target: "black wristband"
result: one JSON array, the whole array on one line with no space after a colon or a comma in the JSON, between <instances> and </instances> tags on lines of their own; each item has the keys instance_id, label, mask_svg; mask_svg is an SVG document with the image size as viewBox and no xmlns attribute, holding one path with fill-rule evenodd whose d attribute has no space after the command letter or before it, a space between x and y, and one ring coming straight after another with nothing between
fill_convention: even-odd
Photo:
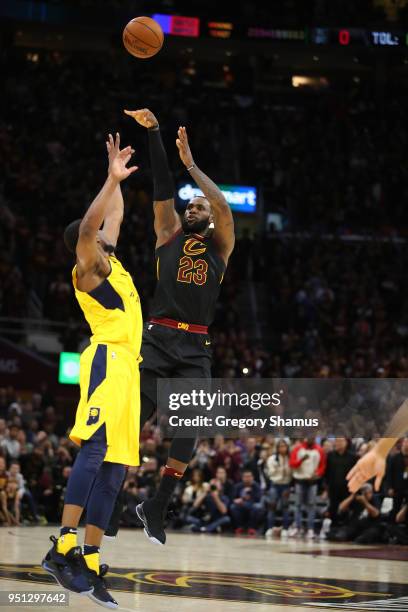
<instances>
[{"instance_id":1,"label":"black wristband","mask_svg":"<svg viewBox=\"0 0 408 612\"><path fill-rule=\"evenodd\" d=\"M148 129L149 152L153 177L153 181L154 201L161 201L171 199L174 197L174 186L172 176L169 169L167 155L162 140L159 126L158 125Z\"/></svg>"}]
</instances>

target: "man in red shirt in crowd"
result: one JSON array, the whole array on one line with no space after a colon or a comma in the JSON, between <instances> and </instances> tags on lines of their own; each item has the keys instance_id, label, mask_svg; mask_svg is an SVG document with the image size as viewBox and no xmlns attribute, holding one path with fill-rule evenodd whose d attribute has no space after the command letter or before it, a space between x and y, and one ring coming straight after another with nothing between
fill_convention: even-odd
<instances>
[{"instance_id":1,"label":"man in red shirt in crowd","mask_svg":"<svg viewBox=\"0 0 408 612\"><path fill-rule=\"evenodd\" d=\"M293 470L293 475L295 482L296 509L295 514L295 527L289 530L289 536L294 537L300 533L302 525L302 510L304 505L307 511L307 537L312 540L315 536L314 529L314 523L316 511L316 501L318 484L318 480L322 478L325 472L326 466L326 456L321 446L315 443L315 437L310 437L295 445L291 453L289 462L290 466Z\"/></svg>"}]
</instances>

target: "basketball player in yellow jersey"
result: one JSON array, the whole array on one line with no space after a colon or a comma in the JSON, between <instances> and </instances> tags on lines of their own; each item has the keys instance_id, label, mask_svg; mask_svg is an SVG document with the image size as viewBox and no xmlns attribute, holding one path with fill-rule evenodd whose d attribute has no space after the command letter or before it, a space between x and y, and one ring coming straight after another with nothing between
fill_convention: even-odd
<instances>
[{"instance_id":1,"label":"basketball player in yellow jersey","mask_svg":"<svg viewBox=\"0 0 408 612\"><path fill-rule=\"evenodd\" d=\"M80 400L70 437L80 448L68 482L59 539L51 538L54 544L41 565L65 588L87 595L96 602L108 608L116 608L118 604L107 591L103 578L108 566L99 566L99 547L125 474L125 465L139 465L139 430L140 410L139 369L142 328L142 318L139 298L131 277L113 254L123 216L123 200L119 184L138 168L127 166L133 151L130 147L120 150L118 133L115 142L110 135L107 145L109 156L109 172L104 186L93 202L82 220L72 222L65 231L64 238L66 245L76 256L76 265L73 271L73 283L77 300L92 331L91 343L82 354L80 362ZM87 509L87 520L83 553L77 545L77 528L85 505Z\"/></svg>"}]
</instances>

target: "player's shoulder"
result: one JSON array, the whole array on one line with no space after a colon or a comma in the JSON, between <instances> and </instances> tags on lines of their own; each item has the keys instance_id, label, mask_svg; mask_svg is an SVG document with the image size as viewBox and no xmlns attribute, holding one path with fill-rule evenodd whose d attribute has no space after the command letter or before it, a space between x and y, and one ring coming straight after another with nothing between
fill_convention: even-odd
<instances>
[{"instance_id":1,"label":"player's shoulder","mask_svg":"<svg viewBox=\"0 0 408 612\"><path fill-rule=\"evenodd\" d=\"M184 241L185 235L181 227L179 229L169 236L167 238L165 241L156 246L156 252L162 249L172 245L181 241Z\"/></svg>"}]
</instances>

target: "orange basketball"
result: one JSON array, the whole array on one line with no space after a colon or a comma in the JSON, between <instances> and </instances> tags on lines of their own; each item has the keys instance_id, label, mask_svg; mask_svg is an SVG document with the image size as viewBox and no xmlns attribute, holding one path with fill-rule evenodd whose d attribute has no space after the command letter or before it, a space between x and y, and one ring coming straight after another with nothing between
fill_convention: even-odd
<instances>
[{"instance_id":1,"label":"orange basketball","mask_svg":"<svg viewBox=\"0 0 408 612\"><path fill-rule=\"evenodd\" d=\"M141 16L131 20L124 29L123 34L123 43L128 52L134 56L140 58L150 58L160 51L164 41L164 35L160 25L153 19L145 16Z\"/></svg>"}]
</instances>

